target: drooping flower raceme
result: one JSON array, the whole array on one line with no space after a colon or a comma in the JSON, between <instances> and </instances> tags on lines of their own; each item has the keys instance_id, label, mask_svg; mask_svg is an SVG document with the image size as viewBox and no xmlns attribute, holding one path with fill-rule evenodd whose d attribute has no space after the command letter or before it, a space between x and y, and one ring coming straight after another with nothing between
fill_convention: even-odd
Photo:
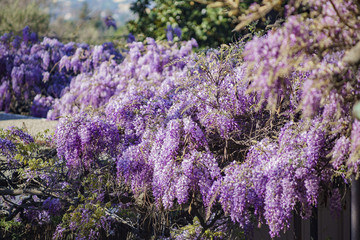
<instances>
[{"instance_id":1,"label":"drooping flower raceme","mask_svg":"<svg viewBox=\"0 0 360 240\"><path fill-rule=\"evenodd\" d=\"M61 119L56 130L55 139L59 158L64 159L72 174L79 173L88 170L92 167L101 165L101 158L114 158L117 153L117 148L120 141L120 135L116 126L98 118L89 118L89 116L80 114L68 119L65 118Z\"/></svg>"}]
</instances>

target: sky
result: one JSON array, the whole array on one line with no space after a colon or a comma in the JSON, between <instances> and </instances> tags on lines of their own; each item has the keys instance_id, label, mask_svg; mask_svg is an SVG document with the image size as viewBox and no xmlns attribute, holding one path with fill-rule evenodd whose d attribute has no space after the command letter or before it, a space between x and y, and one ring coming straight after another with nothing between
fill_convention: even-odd
<instances>
[{"instance_id":1,"label":"sky","mask_svg":"<svg viewBox=\"0 0 360 240\"><path fill-rule=\"evenodd\" d=\"M100 11L103 18L110 13L114 18L118 24L124 24L127 20L135 18L129 9L131 4L135 0L52 0L51 14L55 15L55 18L62 15L65 19L69 20L75 17L75 11L81 8L85 1L88 5L90 10L90 14Z\"/></svg>"}]
</instances>

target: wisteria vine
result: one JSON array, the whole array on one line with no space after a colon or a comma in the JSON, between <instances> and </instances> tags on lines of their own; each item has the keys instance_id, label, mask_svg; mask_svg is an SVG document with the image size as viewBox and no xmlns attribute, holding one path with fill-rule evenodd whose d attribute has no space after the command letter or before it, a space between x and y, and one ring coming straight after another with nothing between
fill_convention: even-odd
<instances>
[{"instance_id":1,"label":"wisteria vine","mask_svg":"<svg viewBox=\"0 0 360 240\"><path fill-rule=\"evenodd\" d=\"M60 119L54 136L31 137L20 129L12 128L0 131L0 149L1 167L10 173L2 176L1 191L6 221L22 222L39 226L53 222L53 239L60 239L73 236L79 239L117 238L120 232L141 238L151 235L163 239L223 239L248 237L256 226L263 223L268 224L270 237L275 237L290 227L291 219L295 211L303 218L309 218L313 209L329 198L329 206L335 213L342 210L342 195L350 182L349 176L359 174L359 121L352 114L353 105L359 100L358 62L353 55L360 37L355 18L360 11L354 1L293 1L285 7L287 18L282 26L246 43L241 42L202 52L194 53L197 44L194 39L187 42L157 42L150 38L143 42L129 41L128 49L120 54L110 42L97 47L71 43L63 44L56 40L45 38L40 42L25 28L22 39L7 34L1 37L0 52L0 109L7 111L22 108L35 116Z\"/></svg>"}]
</instances>

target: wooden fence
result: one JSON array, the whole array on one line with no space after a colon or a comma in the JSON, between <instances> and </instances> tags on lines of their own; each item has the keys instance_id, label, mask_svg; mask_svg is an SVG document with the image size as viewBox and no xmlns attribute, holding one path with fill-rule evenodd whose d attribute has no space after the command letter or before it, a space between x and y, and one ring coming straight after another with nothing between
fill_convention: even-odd
<instances>
[{"instance_id":1,"label":"wooden fence","mask_svg":"<svg viewBox=\"0 0 360 240\"><path fill-rule=\"evenodd\" d=\"M351 195L349 190L348 192L343 200L345 204L342 212L338 215L332 213L329 209L329 207L321 206L315 210L314 210L312 218L313 219L303 220L298 216L293 216L291 224L290 229L283 233L276 240L347 240L351 240ZM255 240L270 240L269 231L268 227L264 226L259 229L255 230L253 238Z\"/></svg>"}]
</instances>

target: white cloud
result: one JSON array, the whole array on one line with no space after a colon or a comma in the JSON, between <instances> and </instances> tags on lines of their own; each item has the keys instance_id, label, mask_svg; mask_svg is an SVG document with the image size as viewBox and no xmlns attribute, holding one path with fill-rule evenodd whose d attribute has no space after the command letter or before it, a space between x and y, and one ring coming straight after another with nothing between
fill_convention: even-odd
<instances>
[{"instance_id":1,"label":"white cloud","mask_svg":"<svg viewBox=\"0 0 360 240\"><path fill-rule=\"evenodd\" d=\"M71 2L69 1L63 1L62 5L63 3L63 6L67 7L67 8L71 6Z\"/></svg>"},{"instance_id":2,"label":"white cloud","mask_svg":"<svg viewBox=\"0 0 360 240\"><path fill-rule=\"evenodd\" d=\"M64 19L67 20L71 19L72 18L72 14L71 13L67 13L64 15Z\"/></svg>"},{"instance_id":3,"label":"white cloud","mask_svg":"<svg viewBox=\"0 0 360 240\"><path fill-rule=\"evenodd\" d=\"M130 3L119 3L118 6L118 10L120 13L124 12L128 12L130 8Z\"/></svg>"}]
</instances>

